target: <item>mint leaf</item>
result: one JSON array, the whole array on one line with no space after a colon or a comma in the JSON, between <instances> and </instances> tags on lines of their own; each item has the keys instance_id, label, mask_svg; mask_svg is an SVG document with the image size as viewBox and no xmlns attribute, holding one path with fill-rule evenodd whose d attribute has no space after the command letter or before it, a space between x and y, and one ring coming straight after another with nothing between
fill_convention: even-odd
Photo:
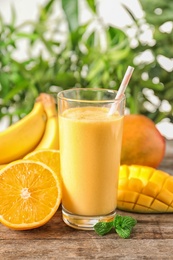
<instances>
[{"instance_id":1,"label":"mint leaf","mask_svg":"<svg viewBox=\"0 0 173 260\"><path fill-rule=\"evenodd\" d=\"M94 229L97 234L102 236L106 234L112 229L113 225L113 221L109 222L99 222L94 225Z\"/></svg>"},{"instance_id":2,"label":"mint leaf","mask_svg":"<svg viewBox=\"0 0 173 260\"><path fill-rule=\"evenodd\" d=\"M132 227L136 225L137 221L133 218L129 216L124 216L116 215L113 221L114 228L115 227L121 225L122 227L123 228L127 226L128 227Z\"/></svg>"},{"instance_id":3,"label":"mint leaf","mask_svg":"<svg viewBox=\"0 0 173 260\"><path fill-rule=\"evenodd\" d=\"M130 237L131 231L131 229L125 228L127 229L117 228L116 227L116 231L119 236L125 239Z\"/></svg>"},{"instance_id":4,"label":"mint leaf","mask_svg":"<svg viewBox=\"0 0 173 260\"><path fill-rule=\"evenodd\" d=\"M133 218L129 216L124 216L116 215L113 220L114 221L106 222L99 222L94 225L94 229L97 234L102 236L108 233L114 227L115 230L118 235L123 238L129 238L132 231L132 228L136 225L137 221Z\"/></svg>"},{"instance_id":5,"label":"mint leaf","mask_svg":"<svg viewBox=\"0 0 173 260\"><path fill-rule=\"evenodd\" d=\"M113 225L115 229L116 232L118 233L120 237L124 238L128 238L130 235L133 227L136 225L137 221L133 218L129 216L124 216L116 215L113 221Z\"/></svg>"}]
</instances>

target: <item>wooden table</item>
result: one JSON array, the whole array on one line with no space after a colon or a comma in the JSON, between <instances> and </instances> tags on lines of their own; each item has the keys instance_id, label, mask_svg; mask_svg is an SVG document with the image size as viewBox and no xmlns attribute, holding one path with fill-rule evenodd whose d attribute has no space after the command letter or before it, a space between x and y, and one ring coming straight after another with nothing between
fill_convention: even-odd
<instances>
[{"instance_id":1,"label":"wooden table","mask_svg":"<svg viewBox=\"0 0 173 260\"><path fill-rule=\"evenodd\" d=\"M14 231L9 229L2 225L0 225L0 260L5 260L12 259L16 260L21 259L40 259L44 260L63 259L125 259L152 259L156 260L161 259L173 259L173 214L134 214L118 211L119 214L126 215L130 215L136 218L138 222L134 229L130 239L120 239L117 234L111 233L102 237L98 236L94 231L81 231L70 228L64 224L61 218L61 212L59 209L54 217L45 225L42 227L34 230L26 231ZM169 141L167 145L166 155L160 167L162 169L173 175L173 141Z\"/></svg>"}]
</instances>

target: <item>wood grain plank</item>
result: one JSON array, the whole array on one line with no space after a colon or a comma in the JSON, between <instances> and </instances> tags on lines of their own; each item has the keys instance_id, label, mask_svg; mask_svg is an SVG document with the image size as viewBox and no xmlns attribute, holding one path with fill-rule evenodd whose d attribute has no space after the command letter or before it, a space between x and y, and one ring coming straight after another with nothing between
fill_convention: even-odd
<instances>
[{"instance_id":1,"label":"wood grain plank","mask_svg":"<svg viewBox=\"0 0 173 260\"><path fill-rule=\"evenodd\" d=\"M55 239L61 239L66 243L69 239L72 240L77 238L79 240L84 240L88 237L94 239L94 238L98 239L107 238L107 236L101 237L97 235L94 231L87 231L77 230L69 227L62 221L61 216L61 211L59 210L52 219L48 223L41 227L33 230L23 231L18 231L12 230L6 227L1 225L0 228L1 236L1 240L15 240L15 241L24 239L25 241L27 240L40 239L44 240ZM131 216L135 218L138 222L133 231L131 238L136 239L173 239L173 214L145 214L131 213L117 210L117 214ZM117 234L112 232L109 236L110 239L120 239Z\"/></svg>"},{"instance_id":2,"label":"wood grain plank","mask_svg":"<svg viewBox=\"0 0 173 260\"><path fill-rule=\"evenodd\" d=\"M64 243L64 241L60 239L56 240L52 239L46 240L41 240L23 241L25 240L15 241L9 240L4 243L0 240L0 251L1 259L7 260L8 259L40 259L44 260L59 259L57 260L66 259L121 259L163 259L172 259L168 257L172 256L172 239L167 239L165 244L165 239L155 240L151 239L139 240L131 239L125 240L121 239L110 239L109 236L105 239L101 239L93 238L95 239L89 237L84 240L74 239L72 240L70 239Z\"/></svg>"}]
</instances>

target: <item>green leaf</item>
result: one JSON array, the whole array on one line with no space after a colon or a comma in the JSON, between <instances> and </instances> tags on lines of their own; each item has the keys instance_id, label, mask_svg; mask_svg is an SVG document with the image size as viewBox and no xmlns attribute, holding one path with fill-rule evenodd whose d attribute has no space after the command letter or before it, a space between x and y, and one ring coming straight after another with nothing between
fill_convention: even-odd
<instances>
[{"instance_id":1,"label":"green leaf","mask_svg":"<svg viewBox=\"0 0 173 260\"><path fill-rule=\"evenodd\" d=\"M65 89L67 89L75 86L76 80L73 74L71 73L58 73L55 78L55 84L64 88Z\"/></svg>"},{"instance_id":2,"label":"green leaf","mask_svg":"<svg viewBox=\"0 0 173 260\"><path fill-rule=\"evenodd\" d=\"M1 96L4 96L9 92L10 86L9 78L8 73L2 72L0 74L0 85L2 85Z\"/></svg>"},{"instance_id":3,"label":"green leaf","mask_svg":"<svg viewBox=\"0 0 173 260\"><path fill-rule=\"evenodd\" d=\"M120 49L125 47L124 44L128 45L128 38L126 34L122 31L119 29L115 28L111 26L107 29L106 34L107 38L107 42L108 41L110 46L116 48L116 49Z\"/></svg>"},{"instance_id":4,"label":"green leaf","mask_svg":"<svg viewBox=\"0 0 173 260\"><path fill-rule=\"evenodd\" d=\"M169 100L170 97L173 97L173 88L171 87L167 89L166 88L165 95L165 99ZM173 84L173 80L172 83ZM173 86L173 85L172 85L172 86Z\"/></svg>"},{"instance_id":5,"label":"green leaf","mask_svg":"<svg viewBox=\"0 0 173 260\"><path fill-rule=\"evenodd\" d=\"M15 88L11 89L4 97L4 102L7 102L14 97L14 95L18 94L19 93L25 89L27 88L27 83L26 81L21 84L16 85Z\"/></svg>"},{"instance_id":6,"label":"green leaf","mask_svg":"<svg viewBox=\"0 0 173 260\"><path fill-rule=\"evenodd\" d=\"M89 6L94 13L96 13L97 12L95 0L86 0Z\"/></svg>"},{"instance_id":7,"label":"green leaf","mask_svg":"<svg viewBox=\"0 0 173 260\"><path fill-rule=\"evenodd\" d=\"M114 221L106 222L99 222L94 225L94 229L97 234L102 236L106 234L111 231L111 230L114 226L116 232L120 237L125 238L129 238L130 235L133 227L136 225L137 221L133 218L129 216L124 216L116 215L113 220Z\"/></svg>"},{"instance_id":8,"label":"green leaf","mask_svg":"<svg viewBox=\"0 0 173 260\"><path fill-rule=\"evenodd\" d=\"M14 27L15 26L16 20L16 12L14 7L12 4L11 9L11 23Z\"/></svg>"},{"instance_id":9,"label":"green leaf","mask_svg":"<svg viewBox=\"0 0 173 260\"><path fill-rule=\"evenodd\" d=\"M127 5L122 3L123 8L124 8L129 15L136 24L137 24L137 17L136 19L135 14L133 14L129 8L127 7L129 6L125 6Z\"/></svg>"},{"instance_id":10,"label":"green leaf","mask_svg":"<svg viewBox=\"0 0 173 260\"><path fill-rule=\"evenodd\" d=\"M55 1L53 0L49 0L45 6L44 5L44 10L48 11L47 12L52 8L53 8L53 5Z\"/></svg>"},{"instance_id":11,"label":"green leaf","mask_svg":"<svg viewBox=\"0 0 173 260\"><path fill-rule=\"evenodd\" d=\"M95 39L95 32L92 32L85 41L84 43L87 47L88 48L94 47Z\"/></svg>"},{"instance_id":12,"label":"green leaf","mask_svg":"<svg viewBox=\"0 0 173 260\"><path fill-rule=\"evenodd\" d=\"M49 0L40 10L39 16L38 17L38 21L40 22L44 22L44 21L46 22L49 16L50 15L51 15L53 9L53 5L55 1L53 0Z\"/></svg>"},{"instance_id":13,"label":"green leaf","mask_svg":"<svg viewBox=\"0 0 173 260\"><path fill-rule=\"evenodd\" d=\"M115 51L113 47L108 53L108 55L107 53L109 59L112 61L113 61L114 64L118 64L117 63L119 64L120 60L125 59L127 56L128 58L129 50L128 48L117 50L115 48Z\"/></svg>"},{"instance_id":14,"label":"green leaf","mask_svg":"<svg viewBox=\"0 0 173 260\"><path fill-rule=\"evenodd\" d=\"M89 70L90 70L87 76L87 78L89 81L93 79L93 78L97 76L97 74L101 73L102 72L103 72L105 65L104 61L103 59L99 59L97 60L92 62L92 64L90 66Z\"/></svg>"},{"instance_id":15,"label":"green leaf","mask_svg":"<svg viewBox=\"0 0 173 260\"><path fill-rule=\"evenodd\" d=\"M33 41L37 40L38 38L38 34L36 33L30 33L20 32L15 35L18 36L20 38L27 38Z\"/></svg>"},{"instance_id":16,"label":"green leaf","mask_svg":"<svg viewBox=\"0 0 173 260\"><path fill-rule=\"evenodd\" d=\"M141 83L143 87L144 89L144 87L147 88L158 91L160 91L164 90L164 85L161 83L154 84L150 79L146 81L141 81Z\"/></svg>"},{"instance_id":17,"label":"green leaf","mask_svg":"<svg viewBox=\"0 0 173 260\"><path fill-rule=\"evenodd\" d=\"M119 236L125 239L130 237L131 231L132 230L128 228L124 229L120 228L116 228L116 231Z\"/></svg>"},{"instance_id":18,"label":"green leaf","mask_svg":"<svg viewBox=\"0 0 173 260\"><path fill-rule=\"evenodd\" d=\"M124 238L128 238L130 236L132 228L136 225L137 221L133 218L129 216L124 216L116 215L116 217L114 219L113 224L116 231L119 235L120 237Z\"/></svg>"},{"instance_id":19,"label":"green leaf","mask_svg":"<svg viewBox=\"0 0 173 260\"><path fill-rule=\"evenodd\" d=\"M113 221L109 222L99 222L94 225L94 229L97 234L102 236L106 234L112 229L113 225Z\"/></svg>"},{"instance_id":20,"label":"green leaf","mask_svg":"<svg viewBox=\"0 0 173 260\"><path fill-rule=\"evenodd\" d=\"M137 223L136 219L135 219L132 217L128 216L124 216L116 215L113 223L114 225L114 227L121 226L122 228L129 227L134 227Z\"/></svg>"},{"instance_id":21,"label":"green leaf","mask_svg":"<svg viewBox=\"0 0 173 260\"><path fill-rule=\"evenodd\" d=\"M66 16L66 17L68 24L70 32L72 32L76 31L79 26L78 15L78 0L68 1L70 0L62 0L62 7Z\"/></svg>"}]
</instances>

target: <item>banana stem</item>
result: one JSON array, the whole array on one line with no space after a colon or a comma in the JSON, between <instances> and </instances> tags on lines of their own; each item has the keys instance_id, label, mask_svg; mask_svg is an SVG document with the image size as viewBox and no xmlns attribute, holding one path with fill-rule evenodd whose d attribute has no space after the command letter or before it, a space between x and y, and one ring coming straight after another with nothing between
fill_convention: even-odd
<instances>
[{"instance_id":1,"label":"banana stem","mask_svg":"<svg viewBox=\"0 0 173 260\"><path fill-rule=\"evenodd\" d=\"M41 93L37 99L37 101L41 101L43 103L44 109L48 118L55 116L57 116L57 111L55 103L55 99L50 95L45 93Z\"/></svg>"}]
</instances>

